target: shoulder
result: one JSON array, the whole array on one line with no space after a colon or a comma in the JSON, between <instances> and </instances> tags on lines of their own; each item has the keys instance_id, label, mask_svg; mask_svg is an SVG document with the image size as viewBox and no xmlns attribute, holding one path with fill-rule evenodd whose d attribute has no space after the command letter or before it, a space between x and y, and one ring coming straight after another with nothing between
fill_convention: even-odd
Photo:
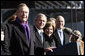
<instances>
[{"instance_id":1,"label":"shoulder","mask_svg":"<svg viewBox=\"0 0 85 56\"><path fill-rule=\"evenodd\" d=\"M53 33L53 36L57 36L58 33L56 29Z\"/></svg>"},{"instance_id":2,"label":"shoulder","mask_svg":"<svg viewBox=\"0 0 85 56\"><path fill-rule=\"evenodd\" d=\"M29 27L33 27L33 25L29 24L28 23Z\"/></svg>"},{"instance_id":3,"label":"shoulder","mask_svg":"<svg viewBox=\"0 0 85 56\"><path fill-rule=\"evenodd\" d=\"M15 22L17 21L11 21L5 24L5 25L8 31L12 31L15 27L17 25L19 25Z\"/></svg>"},{"instance_id":4,"label":"shoulder","mask_svg":"<svg viewBox=\"0 0 85 56\"><path fill-rule=\"evenodd\" d=\"M34 32L38 32L36 27L35 26L34 24L33 27Z\"/></svg>"},{"instance_id":5,"label":"shoulder","mask_svg":"<svg viewBox=\"0 0 85 56\"><path fill-rule=\"evenodd\" d=\"M67 32L63 30L64 35L69 35L69 33L67 33Z\"/></svg>"},{"instance_id":6,"label":"shoulder","mask_svg":"<svg viewBox=\"0 0 85 56\"><path fill-rule=\"evenodd\" d=\"M31 32L33 32L33 25L29 24L28 24Z\"/></svg>"},{"instance_id":7,"label":"shoulder","mask_svg":"<svg viewBox=\"0 0 85 56\"><path fill-rule=\"evenodd\" d=\"M14 24L16 21L7 21L9 22L5 23L5 25L10 25L10 26Z\"/></svg>"},{"instance_id":8,"label":"shoulder","mask_svg":"<svg viewBox=\"0 0 85 56\"><path fill-rule=\"evenodd\" d=\"M33 29L33 25L32 24L28 24L30 29Z\"/></svg>"}]
</instances>

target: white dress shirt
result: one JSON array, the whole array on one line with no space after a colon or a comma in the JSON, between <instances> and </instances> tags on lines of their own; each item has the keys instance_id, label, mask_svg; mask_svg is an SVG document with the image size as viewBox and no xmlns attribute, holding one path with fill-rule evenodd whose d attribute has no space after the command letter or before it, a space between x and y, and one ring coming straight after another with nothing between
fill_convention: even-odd
<instances>
[{"instance_id":1,"label":"white dress shirt","mask_svg":"<svg viewBox=\"0 0 85 56\"><path fill-rule=\"evenodd\" d=\"M57 29L59 37L60 37L61 43L63 45L64 38L63 31L59 29ZM60 33L61 31L61 35Z\"/></svg>"},{"instance_id":2,"label":"white dress shirt","mask_svg":"<svg viewBox=\"0 0 85 56\"><path fill-rule=\"evenodd\" d=\"M41 37L41 40L43 44L43 30L39 30L37 27L37 30L38 32Z\"/></svg>"}]
</instances>

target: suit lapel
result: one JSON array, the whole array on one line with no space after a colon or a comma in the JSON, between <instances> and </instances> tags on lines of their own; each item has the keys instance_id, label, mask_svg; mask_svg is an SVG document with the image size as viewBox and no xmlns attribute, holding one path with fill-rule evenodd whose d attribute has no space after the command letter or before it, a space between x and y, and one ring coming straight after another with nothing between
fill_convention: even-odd
<instances>
[{"instance_id":1,"label":"suit lapel","mask_svg":"<svg viewBox=\"0 0 85 56\"><path fill-rule=\"evenodd\" d=\"M64 31L64 44L67 44L69 41L69 35L67 35Z\"/></svg>"},{"instance_id":2,"label":"suit lapel","mask_svg":"<svg viewBox=\"0 0 85 56\"><path fill-rule=\"evenodd\" d=\"M54 35L57 40L59 43L60 45L61 43L61 42L58 34L56 30L54 34Z\"/></svg>"},{"instance_id":3,"label":"suit lapel","mask_svg":"<svg viewBox=\"0 0 85 56\"><path fill-rule=\"evenodd\" d=\"M25 33L23 27L22 28L19 24L15 25L18 26L13 28L15 28L14 32L15 30L20 37L23 42L29 47L29 43L27 43Z\"/></svg>"},{"instance_id":4,"label":"suit lapel","mask_svg":"<svg viewBox=\"0 0 85 56\"><path fill-rule=\"evenodd\" d=\"M38 39L41 44L42 44L41 39L41 37L38 32L35 26L34 25L35 34L37 39Z\"/></svg>"},{"instance_id":5,"label":"suit lapel","mask_svg":"<svg viewBox=\"0 0 85 56\"><path fill-rule=\"evenodd\" d=\"M36 37L40 42L41 44L41 37L37 31L36 33Z\"/></svg>"}]
</instances>

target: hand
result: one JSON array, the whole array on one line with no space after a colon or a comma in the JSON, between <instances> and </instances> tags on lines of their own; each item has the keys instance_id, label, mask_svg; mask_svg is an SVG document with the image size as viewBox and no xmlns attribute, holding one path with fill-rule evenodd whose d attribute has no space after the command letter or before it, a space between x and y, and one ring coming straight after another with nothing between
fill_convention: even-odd
<instances>
[{"instance_id":1,"label":"hand","mask_svg":"<svg viewBox=\"0 0 85 56\"><path fill-rule=\"evenodd\" d=\"M49 47L44 49L46 50L44 51L49 51L53 52L53 50L52 49L57 47Z\"/></svg>"},{"instance_id":2,"label":"hand","mask_svg":"<svg viewBox=\"0 0 85 56\"><path fill-rule=\"evenodd\" d=\"M1 41L4 41L4 33L5 32L1 31Z\"/></svg>"}]
</instances>

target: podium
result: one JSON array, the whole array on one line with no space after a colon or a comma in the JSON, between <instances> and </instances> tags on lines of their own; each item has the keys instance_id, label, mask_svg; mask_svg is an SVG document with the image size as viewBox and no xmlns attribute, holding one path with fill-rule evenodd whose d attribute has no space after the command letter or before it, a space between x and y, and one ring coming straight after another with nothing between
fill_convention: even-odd
<instances>
[{"instance_id":1,"label":"podium","mask_svg":"<svg viewBox=\"0 0 85 56\"><path fill-rule=\"evenodd\" d=\"M53 52L49 52L51 51L47 52L47 55L78 55L78 51L77 44L76 42L71 42L73 43L69 43L65 45L58 47L53 49Z\"/></svg>"}]
</instances>

